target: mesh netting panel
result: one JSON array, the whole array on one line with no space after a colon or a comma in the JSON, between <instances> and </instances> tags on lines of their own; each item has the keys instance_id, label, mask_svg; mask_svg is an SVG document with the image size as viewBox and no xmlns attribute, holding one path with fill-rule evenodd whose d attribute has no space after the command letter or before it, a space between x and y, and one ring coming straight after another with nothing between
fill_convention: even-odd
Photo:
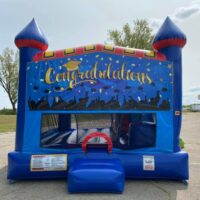
<instances>
[{"instance_id":1,"label":"mesh netting panel","mask_svg":"<svg viewBox=\"0 0 200 200\"><path fill-rule=\"evenodd\" d=\"M78 126L77 128L80 130L81 129L87 129L106 128L110 128L111 126L111 115L109 114L77 114L76 117L77 122Z\"/></svg>"},{"instance_id":2,"label":"mesh netting panel","mask_svg":"<svg viewBox=\"0 0 200 200\"><path fill-rule=\"evenodd\" d=\"M83 139L88 135L94 132L102 132L110 136L111 120L111 115L109 114L77 114L75 116L77 127L78 139L77 137L78 143L82 143ZM92 144L101 143L105 143L105 140L99 137L95 137L97 138L93 138L87 143L94 143Z\"/></svg>"},{"instance_id":3,"label":"mesh netting panel","mask_svg":"<svg viewBox=\"0 0 200 200\"><path fill-rule=\"evenodd\" d=\"M46 115L42 115L42 120L41 129L41 133L44 133L52 129L57 128L58 128L58 115L54 114L48 114Z\"/></svg>"}]
</instances>

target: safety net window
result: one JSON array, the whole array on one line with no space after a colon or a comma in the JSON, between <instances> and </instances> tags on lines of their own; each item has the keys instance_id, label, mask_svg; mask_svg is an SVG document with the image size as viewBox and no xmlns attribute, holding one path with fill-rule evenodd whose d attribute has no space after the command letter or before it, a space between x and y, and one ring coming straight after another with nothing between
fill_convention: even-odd
<instances>
[{"instance_id":1,"label":"safety net window","mask_svg":"<svg viewBox=\"0 0 200 200\"><path fill-rule=\"evenodd\" d=\"M84 138L91 133L100 132L104 133L110 137L111 137L111 115L109 114L76 114L75 117L77 126L77 130L74 130L74 134L77 135L78 135L77 143L80 144L81 144ZM105 143L104 139L103 139L99 137L95 137L97 138L93 138L88 142L91 143L95 143L93 144L100 143ZM67 142L70 142L71 137L69 137L69 141Z\"/></svg>"},{"instance_id":2,"label":"safety net window","mask_svg":"<svg viewBox=\"0 0 200 200\"><path fill-rule=\"evenodd\" d=\"M41 129L41 147L54 148L68 148L80 146L84 138L88 135L94 132L102 132L106 134L111 138L111 124L112 120L110 114L45 114L42 116ZM89 143L105 143L104 139L98 137L90 140Z\"/></svg>"},{"instance_id":3,"label":"safety net window","mask_svg":"<svg viewBox=\"0 0 200 200\"><path fill-rule=\"evenodd\" d=\"M42 116L41 129L41 147L52 148L67 148L80 147L84 138L92 133L96 132L100 132L105 134L111 138L114 147L124 149L132 149L152 147L156 146L156 115L152 113L144 114L138 113L124 114L120 114L114 113L112 114L45 114ZM100 137L95 137L88 141L91 144L105 144L105 140Z\"/></svg>"},{"instance_id":4,"label":"safety net window","mask_svg":"<svg viewBox=\"0 0 200 200\"><path fill-rule=\"evenodd\" d=\"M42 116L42 120L41 133L43 134L47 133L56 129L58 129L58 115L50 114L52 115L48 114L50 115L44 115Z\"/></svg>"}]
</instances>

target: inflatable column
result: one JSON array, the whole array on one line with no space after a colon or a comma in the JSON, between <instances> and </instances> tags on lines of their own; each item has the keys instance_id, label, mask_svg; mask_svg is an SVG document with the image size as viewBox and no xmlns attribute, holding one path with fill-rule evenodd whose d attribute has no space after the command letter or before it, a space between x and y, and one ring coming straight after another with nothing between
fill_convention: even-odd
<instances>
[{"instance_id":1,"label":"inflatable column","mask_svg":"<svg viewBox=\"0 0 200 200\"><path fill-rule=\"evenodd\" d=\"M174 72L173 91L174 95L173 110L174 142L174 150L175 152L180 150L179 139L180 132L181 128L181 121L182 99L182 48L186 43L186 37L184 33L173 23L169 17L167 17L163 24L156 35L153 41L152 47L156 50L166 55L167 60L173 62Z\"/></svg>"},{"instance_id":2,"label":"inflatable column","mask_svg":"<svg viewBox=\"0 0 200 200\"><path fill-rule=\"evenodd\" d=\"M48 48L48 43L45 36L43 34L34 19L15 37L15 43L18 48L19 48L20 54L19 74L18 93L18 99L17 114L16 135L16 139L15 150L17 151L21 151L23 147L24 130L25 120L25 108L27 100L26 99L26 63L32 61L33 56L39 52L44 51Z\"/></svg>"}]
</instances>

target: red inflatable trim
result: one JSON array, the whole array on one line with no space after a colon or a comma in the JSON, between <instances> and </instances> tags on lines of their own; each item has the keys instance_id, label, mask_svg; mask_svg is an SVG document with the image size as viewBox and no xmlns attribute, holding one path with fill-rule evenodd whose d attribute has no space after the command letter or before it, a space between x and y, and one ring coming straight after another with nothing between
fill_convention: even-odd
<instances>
[{"instance_id":1,"label":"red inflatable trim","mask_svg":"<svg viewBox=\"0 0 200 200\"><path fill-rule=\"evenodd\" d=\"M90 134L85 137L82 143L82 148L83 152L86 152L87 150L87 144L90 139L95 137L99 137L104 138L108 145L108 152L110 153L112 152L112 148L113 146L112 141L109 136L104 133L100 132L94 132Z\"/></svg>"},{"instance_id":2,"label":"red inflatable trim","mask_svg":"<svg viewBox=\"0 0 200 200\"><path fill-rule=\"evenodd\" d=\"M88 53L97 52L105 52L109 53L114 54L125 56L139 57L142 58L161 60L161 61L166 60L166 59L165 55L159 52L154 52L154 55L152 56L148 56L148 51L137 49L132 49L133 52L126 52L127 48L120 47L116 46L113 46L113 49L106 49L105 46L107 45L97 44L93 44L95 45L90 45L94 47L93 49L87 50L86 49L87 46L83 46L75 48L69 48L74 50L70 53L66 54L65 51L66 50L62 50L52 51L52 55L54 56L49 56L45 57L45 52L41 52L37 54L33 57L33 61L37 61L53 59L62 58L76 55L80 55Z\"/></svg>"},{"instance_id":3,"label":"red inflatable trim","mask_svg":"<svg viewBox=\"0 0 200 200\"><path fill-rule=\"evenodd\" d=\"M48 47L48 45L38 41L31 39L22 39L20 40L16 40L15 43L18 48L25 47L29 47L36 48L42 51L45 51Z\"/></svg>"},{"instance_id":4,"label":"red inflatable trim","mask_svg":"<svg viewBox=\"0 0 200 200\"><path fill-rule=\"evenodd\" d=\"M166 47L172 46L176 46L183 47L186 43L186 39L179 39L173 38L175 39L166 39L158 41L152 45L154 49L158 50Z\"/></svg>"}]
</instances>

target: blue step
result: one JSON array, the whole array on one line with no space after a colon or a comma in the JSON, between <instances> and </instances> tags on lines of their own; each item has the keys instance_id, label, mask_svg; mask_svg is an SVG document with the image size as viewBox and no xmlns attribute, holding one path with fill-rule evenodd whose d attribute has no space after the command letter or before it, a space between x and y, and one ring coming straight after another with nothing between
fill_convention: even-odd
<instances>
[{"instance_id":1,"label":"blue step","mask_svg":"<svg viewBox=\"0 0 200 200\"><path fill-rule=\"evenodd\" d=\"M122 193L124 189L125 178L124 171L123 167L121 163L118 159L91 159L85 158L87 159L77 159L72 165L69 170L68 175L68 191L71 193L95 192L99 192Z\"/></svg>"}]
</instances>

